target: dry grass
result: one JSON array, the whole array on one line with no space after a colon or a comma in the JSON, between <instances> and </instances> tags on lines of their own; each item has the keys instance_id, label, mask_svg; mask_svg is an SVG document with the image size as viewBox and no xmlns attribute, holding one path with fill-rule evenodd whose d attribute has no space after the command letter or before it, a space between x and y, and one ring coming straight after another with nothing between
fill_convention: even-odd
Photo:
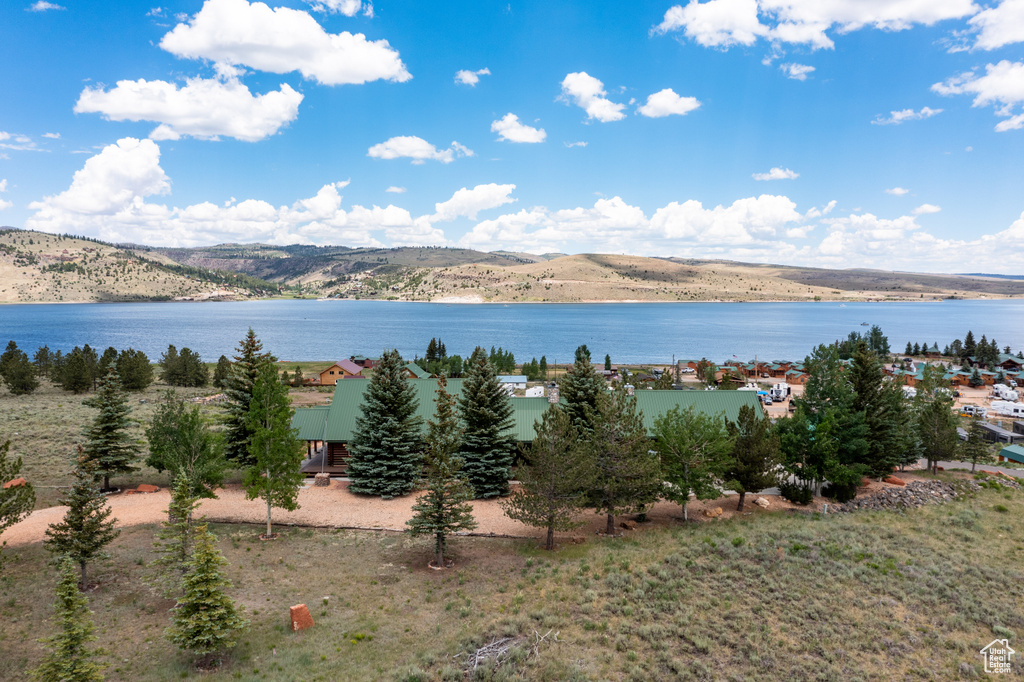
<instances>
[{"instance_id":1,"label":"dry grass","mask_svg":"<svg viewBox=\"0 0 1024 682\"><path fill-rule=\"evenodd\" d=\"M443 573L425 569L431 545L403 534L287 529L279 542L260 543L255 526L216 527L235 587L232 591L253 624L223 669L208 678L260 680L462 679L461 660L496 637L559 633L531 656L526 644L499 668L479 670L475 679L623 680L710 679L814 680L949 679L980 674L979 649L997 636L1013 638L1024 630L1024 574L1021 569L1024 505L1022 493L988 488L970 499L898 514L876 512L837 516L759 515L665 529L643 528L625 540L593 540L548 554L531 542L476 538L454 539L455 569ZM188 661L161 637L170 605L143 585L153 529L138 527L127 530L113 546L113 559L97 573L103 585L90 595L102 644L116 653L107 656L111 680L165 680L189 676ZM0 605L0 679L19 679L43 654L35 640L51 628L52 572L44 569L45 553L37 544L15 550ZM289 605L307 603L317 623L312 630L294 634L287 629Z\"/></svg>"}]
</instances>

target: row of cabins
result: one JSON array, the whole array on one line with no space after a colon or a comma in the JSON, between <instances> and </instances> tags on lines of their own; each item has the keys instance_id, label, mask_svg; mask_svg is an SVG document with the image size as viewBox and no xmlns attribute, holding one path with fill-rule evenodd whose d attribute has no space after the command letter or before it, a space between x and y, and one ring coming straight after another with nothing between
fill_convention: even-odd
<instances>
[{"instance_id":1,"label":"row of cabins","mask_svg":"<svg viewBox=\"0 0 1024 682\"><path fill-rule=\"evenodd\" d=\"M721 366L737 374L742 378L752 380L769 379L794 385L804 385L809 377L803 361L755 361L745 362L738 360L731 360ZM685 367L696 370L700 360L680 360L678 364L681 369ZM716 380L721 381L726 373L720 368L716 373Z\"/></svg>"},{"instance_id":2,"label":"row of cabins","mask_svg":"<svg viewBox=\"0 0 1024 682\"><path fill-rule=\"evenodd\" d=\"M1014 363L1007 363L1008 370L1001 368L996 371L984 370L977 370L983 386L992 386L1004 380L1015 380L1018 386L1024 385L1024 369L1013 369ZM886 367L886 372L909 387L915 387L923 378L923 373L927 363L918 363L912 370ZM954 387L961 386L968 386L975 370L962 367L956 370L948 369L944 374L942 378Z\"/></svg>"},{"instance_id":3,"label":"row of cabins","mask_svg":"<svg viewBox=\"0 0 1024 682\"><path fill-rule=\"evenodd\" d=\"M296 409L293 424L301 439L306 441L309 457L323 456L322 466L332 473L343 473L349 456L348 445L356 429L356 419L360 416L364 393L370 382L360 381L338 381L330 405ZM692 407L703 414L722 415L728 420L737 421L741 406L760 407L756 396L753 392L711 391L644 390L636 392L637 407L642 411L645 426L652 433L654 420L675 407L686 409ZM511 399L513 410L513 434L522 447L529 445L534 440L534 425L538 423L551 402L559 401L556 391L547 397L515 397ZM410 383L417 396L419 405L416 414L423 420L422 433L426 434L426 421L434 417L437 380L412 377ZM466 379L448 379L447 391L458 396L463 390Z\"/></svg>"}]
</instances>

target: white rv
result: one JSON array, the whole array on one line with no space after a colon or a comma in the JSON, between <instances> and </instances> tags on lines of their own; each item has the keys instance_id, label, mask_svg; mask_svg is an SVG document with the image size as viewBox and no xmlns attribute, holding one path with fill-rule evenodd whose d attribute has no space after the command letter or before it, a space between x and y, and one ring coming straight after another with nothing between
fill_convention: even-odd
<instances>
[{"instance_id":1,"label":"white rv","mask_svg":"<svg viewBox=\"0 0 1024 682\"><path fill-rule=\"evenodd\" d=\"M777 383L773 385L769 393L772 399L779 402L785 401L785 399L790 395L791 390L787 383L783 382L781 383Z\"/></svg>"},{"instance_id":2,"label":"white rv","mask_svg":"<svg viewBox=\"0 0 1024 682\"><path fill-rule=\"evenodd\" d=\"M1007 417L1024 417L1024 403L1001 400L994 400L991 404L992 411L996 414Z\"/></svg>"},{"instance_id":3,"label":"white rv","mask_svg":"<svg viewBox=\"0 0 1024 682\"><path fill-rule=\"evenodd\" d=\"M993 395L996 399L1013 402L1019 400L1019 394L1018 392L1003 384L996 384L992 386L993 391Z\"/></svg>"}]
</instances>

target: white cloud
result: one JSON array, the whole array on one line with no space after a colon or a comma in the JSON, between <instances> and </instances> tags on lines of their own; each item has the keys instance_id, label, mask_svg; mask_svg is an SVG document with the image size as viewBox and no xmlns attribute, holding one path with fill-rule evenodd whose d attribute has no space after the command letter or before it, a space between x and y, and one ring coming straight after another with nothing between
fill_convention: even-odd
<instances>
[{"instance_id":1,"label":"white cloud","mask_svg":"<svg viewBox=\"0 0 1024 682\"><path fill-rule=\"evenodd\" d=\"M779 167L773 167L768 172L762 173L754 173L752 176L755 181L765 181L789 179L796 179L800 174L789 169L783 169Z\"/></svg>"},{"instance_id":2,"label":"white cloud","mask_svg":"<svg viewBox=\"0 0 1024 682\"><path fill-rule=\"evenodd\" d=\"M13 202L1 199L0 200L0 210L4 210L13 206ZM0 179L0 193L6 192L7 190L8 183L7 179Z\"/></svg>"},{"instance_id":3,"label":"white cloud","mask_svg":"<svg viewBox=\"0 0 1024 682\"><path fill-rule=\"evenodd\" d=\"M914 208L912 212L915 215L919 215L937 213L941 211L941 207L926 203Z\"/></svg>"},{"instance_id":4,"label":"white cloud","mask_svg":"<svg viewBox=\"0 0 1024 682\"><path fill-rule=\"evenodd\" d=\"M926 106L919 111L915 111L912 109L907 109L896 111L891 111L889 117L877 116L871 123L875 125L888 125L893 124L897 125L907 121L921 120L929 118L942 113L944 109L932 109Z\"/></svg>"},{"instance_id":5,"label":"white cloud","mask_svg":"<svg viewBox=\"0 0 1024 682\"><path fill-rule=\"evenodd\" d=\"M341 14L345 16L352 17L359 13L363 8L362 0L313 0L308 2L313 11L321 13L334 13ZM372 13L372 5L369 5L370 11Z\"/></svg>"},{"instance_id":6,"label":"white cloud","mask_svg":"<svg viewBox=\"0 0 1024 682\"><path fill-rule=\"evenodd\" d=\"M484 185L478 185L471 189L462 188L454 193L451 199L435 204L435 214L429 217L429 221L449 221L459 217L466 217L475 220L480 211L498 207L516 201L508 195L517 188L515 184L501 184L491 183Z\"/></svg>"},{"instance_id":7,"label":"white cloud","mask_svg":"<svg viewBox=\"0 0 1024 682\"><path fill-rule=\"evenodd\" d=\"M908 194L909 190L898 186L888 189L884 189L885 193L892 195L898 196L902 196Z\"/></svg>"},{"instance_id":8,"label":"white cloud","mask_svg":"<svg viewBox=\"0 0 1024 682\"><path fill-rule=\"evenodd\" d=\"M345 32L330 35L306 12L283 7L272 9L262 2L249 3L244 0L206 0L201 10L187 23L181 23L163 37L159 46L178 57L209 60L218 63L244 66L275 73L298 71L305 77L327 85L358 84L381 79L402 82L412 78L397 53L386 40L368 41L364 35Z\"/></svg>"},{"instance_id":9,"label":"white cloud","mask_svg":"<svg viewBox=\"0 0 1024 682\"><path fill-rule=\"evenodd\" d=\"M578 147L582 148L587 146L589 142L583 141L575 141L573 142L564 142L565 147L569 148Z\"/></svg>"},{"instance_id":10,"label":"white cloud","mask_svg":"<svg viewBox=\"0 0 1024 682\"><path fill-rule=\"evenodd\" d=\"M626 105L613 102L606 98L607 94L601 81L584 72L568 73L561 83L561 97L564 101L573 103L585 110L589 119L595 119L601 122L608 122L620 120L625 117L623 110Z\"/></svg>"},{"instance_id":11,"label":"white cloud","mask_svg":"<svg viewBox=\"0 0 1024 682\"><path fill-rule=\"evenodd\" d=\"M479 76L484 75L490 75L491 73L487 67L476 71L462 70L458 71L455 75L455 82L473 87L477 85L480 79Z\"/></svg>"},{"instance_id":12,"label":"white cloud","mask_svg":"<svg viewBox=\"0 0 1024 682\"><path fill-rule=\"evenodd\" d=\"M8 191L8 181L5 177L4 179L0 179L0 193Z\"/></svg>"},{"instance_id":13,"label":"white cloud","mask_svg":"<svg viewBox=\"0 0 1024 682\"><path fill-rule=\"evenodd\" d=\"M684 115L700 107L701 102L693 97L680 97L672 88L667 88L648 96L645 104L636 110L643 116L654 118L665 117L671 115Z\"/></svg>"},{"instance_id":14,"label":"white cloud","mask_svg":"<svg viewBox=\"0 0 1024 682\"><path fill-rule=\"evenodd\" d=\"M801 81L805 81L809 75L816 70L815 67L796 63L784 63L779 65L779 68L786 74L787 78Z\"/></svg>"},{"instance_id":15,"label":"white cloud","mask_svg":"<svg viewBox=\"0 0 1024 682\"><path fill-rule=\"evenodd\" d=\"M393 193L400 194L404 193L408 190L404 187L398 186L389 186L385 191L389 193Z\"/></svg>"},{"instance_id":16,"label":"white cloud","mask_svg":"<svg viewBox=\"0 0 1024 682\"><path fill-rule=\"evenodd\" d=\"M193 78L188 80L184 87L158 80L119 81L114 89L106 90L101 86L84 89L74 109L75 113L99 113L109 121L154 121L160 124L150 136L154 139L179 139L182 135L204 139L215 139L226 136L246 141L257 141L274 134L283 126L295 119L303 96L284 83L280 90L253 96L245 85L233 77L225 80Z\"/></svg>"},{"instance_id":17,"label":"white cloud","mask_svg":"<svg viewBox=\"0 0 1024 682\"><path fill-rule=\"evenodd\" d=\"M28 136L22 134L18 134L0 131L0 149L7 149L15 151L40 151L34 141Z\"/></svg>"},{"instance_id":18,"label":"white cloud","mask_svg":"<svg viewBox=\"0 0 1024 682\"><path fill-rule=\"evenodd\" d=\"M66 7L43 0L39 0L26 9L32 12L43 12L53 10L66 10Z\"/></svg>"},{"instance_id":19,"label":"white cloud","mask_svg":"<svg viewBox=\"0 0 1024 682\"><path fill-rule=\"evenodd\" d=\"M51 133L47 132L49 133L43 133L42 137L49 139L60 139L61 137L60 133Z\"/></svg>"},{"instance_id":20,"label":"white cloud","mask_svg":"<svg viewBox=\"0 0 1024 682\"><path fill-rule=\"evenodd\" d=\"M423 163L427 160L435 160L446 164L451 162L458 156L473 156L474 152L454 140L448 149L439 149L422 138L415 136L396 136L370 147L368 151L368 156L381 159L411 158L413 163L418 165Z\"/></svg>"},{"instance_id":21,"label":"white cloud","mask_svg":"<svg viewBox=\"0 0 1024 682\"><path fill-rule=\"evenodd\" d=\"M499 134L499 140L521 143L540 143L546 139L546 131L541 128L535 128L522 123L514 113L508 113L502 119L493 121L490 130Z\"/></svg>"},{"instance_id":22,"label":"white cloud","mask_svg":"<svg viewBox=\"0 0 1024 682\"><path fill-rule=\"evenodd\" d=\"M967 20L971 27L978 32L974 45L974 49L992 50L1014 43L1024 42L1024 0L1004 0L996 6L985 9Z\"/></svg>"},{"instance_id":23,"label":"white cloud","mask_svg":"<svg viewBox=\"0 0 1024 682\"><path fill-rule=\"evenodd\" d=\"M972 71L953 76L941 83L934 83L930 89L942 95L971 94L976 95L971 106L978 107L989 105L995 106L996 115L1007 119L997 124L995 131L1000 132L1024 127L1024 116L1014 113L1014 108L1024 102L1024 62L1013 62L1004 59L998 63L985 65L986 73L982 77Z\"/></svg>"},{"instance_id":24,"label":"white cloud","mask_svg":"<svg viewBox=\"0 0 1024 682\"><path fill-rule=\"evenodd\" d=\"M832 49L835 43L825 32L832 30L845 33L867 27L891 31L906 30L917 24L932 25L940 21L968 16L977 12L972 0L714 0L706 2L690 0L689 4L672 6L665 14L662 22L651 30L656 34L682 31L684 36L705 47L727 48L736 45L751 46L761 37L775 44L787 43L805 45L813 49Z\"/></svg>"}]
</instances>

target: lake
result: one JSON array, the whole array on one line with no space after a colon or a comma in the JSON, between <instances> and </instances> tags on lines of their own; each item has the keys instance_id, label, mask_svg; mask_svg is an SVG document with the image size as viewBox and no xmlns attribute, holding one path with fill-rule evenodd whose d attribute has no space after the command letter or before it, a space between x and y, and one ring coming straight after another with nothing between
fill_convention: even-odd
<instances>
[{"instance_id":1,"label":"lake","mask_svg":"<svg viewBox=\"0 0 1024 682\"><path fill-rule=\"evenodd\" d=\"M42 344L66 352L86 342L101 351L108 346L141 349L155 362L171 343L197 351L206 361L215 361L221 354L230 355L251 325L268 350L283 360L336 360L359 354L377 357L384 349L395 347L407 358L423 354L431 337L443 339L449 354L468 355L476 345L499 346L512 351L519 362L546 355L549 363L569 363L578 344L587 344L596 362L609 353L615 363L669 363L673 359L707 358L720 363L729 359L802 359L818 344L844 338L851 332L868 332L863 322L880 325L894 350L902 351L908 341L943 346L972 330L978 340L983 333L1016 351L1024 348L1024 299L888 303L656 303L467 305L338 300L282 300L243 302L16 305L0 306L0 344L12 339L30 355Z\"/></svg>"}]
</instances>

